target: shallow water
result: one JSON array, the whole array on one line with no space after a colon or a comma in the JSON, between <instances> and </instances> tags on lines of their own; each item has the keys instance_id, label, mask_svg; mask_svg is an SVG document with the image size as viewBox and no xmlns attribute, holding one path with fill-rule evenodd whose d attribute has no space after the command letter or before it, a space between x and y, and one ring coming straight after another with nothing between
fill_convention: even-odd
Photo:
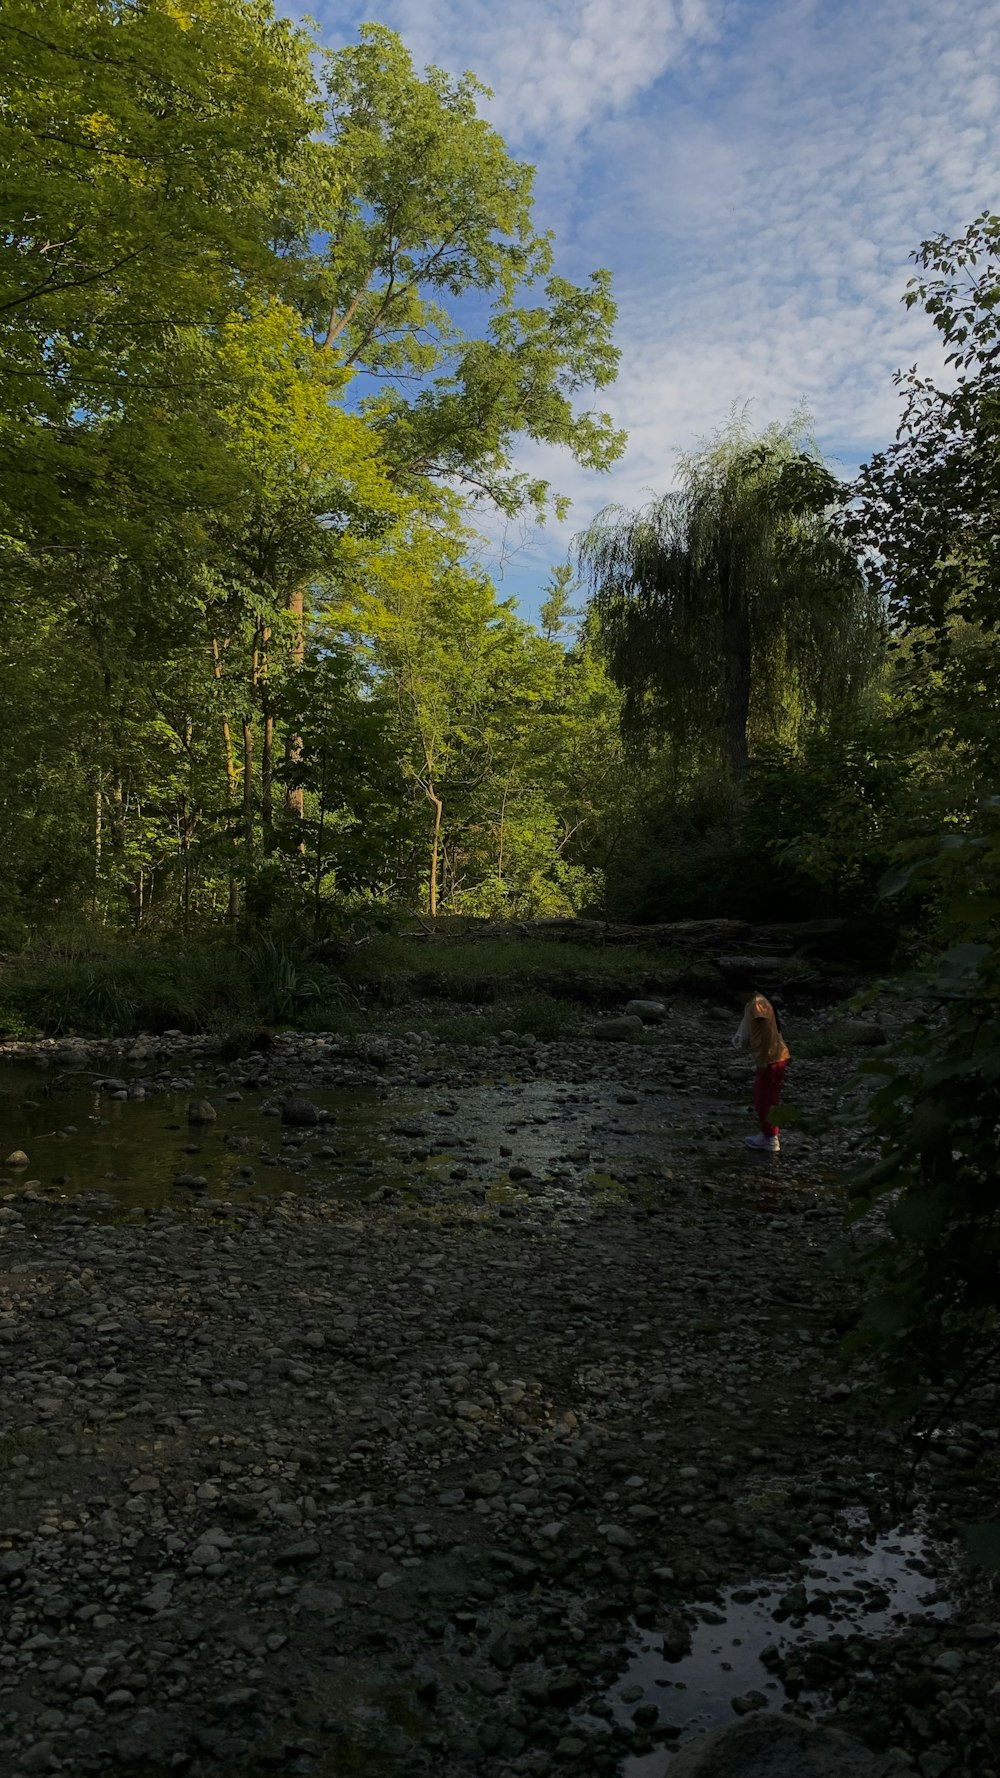
<instances>
[{"instance_id":1,"label":"shallow water","mask_svg":"<svg viewBox=\"0 0 1000 1778\"><path fill-rule=\"evenodd\" d=\"M814 1551L803 1586L814 1609L778 1620L773 1615L788 1588L788 1581L748 1584L723 1591L721 1601L694 1607L701 1619L692 1632L691 1653L676 1662L663 1656L663 1631L637 1632L633 1659L607 1699L618 1721L631 1724L633 1711L642 1704L657 1704L661 1721L680 1731L678 1744L737 1719L732 1700L753 1692L764 1695L769 1709L780 1709L787 1696L781 1684L760 1657L765 1650L776 1649L785 1655L793 1648L858 1634L886 1636L910 1620L947 1617L951 1609L932 1578L927 1544L919 1533L895 1531L876 1537L855 1553L845 1554L821 1548ZM664 1747L625 1762L622 1778L663 1778L674 1756Z\"/></svg>"},{"instance_id":2,"label":"shallow water","mask_svg":"<svg viewBox=\"0 0 1000 1778\"><path fill-rule=\"evenodd\" d=\"M0 1187L22 1188L31 1181L69 1196L99 1191L123 1208L153 1208L183 1196L215 1199L278 1194L302 1188L306 1181L324 1177L335 1190L338 1184L357 1192L359 1162L384 1153L390 1139L389 1122L399 1116L399 1107L388 1108L375 1090L309 1088L309 1095L331 1121L294 1134L307 1137L300 1151L284 1146L287 1135L278 1118L261 1110L271 1095L262 1091L243 1091L232 1101L202 1073L177 1075L189 1084L147 1094L142 1099L120 1098L94 1084L102 1077L92 1069L49 1077L30 1065L6 1064L0 1069L0 1159L16 1145L29 1155L28 1167L0 1172ZM187 1117L188 1101L195 1096L209 1098L218 1116L213 1124L190 1126ZM175 1183L178 1174L203 1176L209 1185L196 1193ZM134 1071L107 1070L109 1078L138 1079ZM285 1160L309 1157L308 1170L280 1163Z\"/></svg>"},{"instance_id":3,"label":"shallow water","mask_svg":"<svg viewBox=\"0 0 1000 1778\"><path fill-rule=\"evenodd\" d=\"M661 1091L645 1094L640 1104L621 1106L613 1083L580 1087L559 1080L520 1082L503 1079L454 1088L440 1077L429 1086L326 1086L307 1080L299 1087L235 1087L210 1066L186 1067L179 1057L168 1074L123 1067L45 1070L30 1062L0 1063L0 1158L17 1147L29 1154L26 1169L0 1169L0 1191L34 1186L61 1196L98 1192L122 1209L154 1208L193 1189L175 1185L179 1173L205 1178L200 1197L271 1196L320 1184L333 1194L369 1192L387 1184L407 1192L459 1165L470 1188L520 1200L542 1186L559 1196L557 1177L575 1181L605 1164L631 1163L625 1177L638 1178L633 1152L641 1146L650 1165L668 1153L674 1109ZM325 1116L322 1124L297 1131L286 1130L272 1109L289 1090L304 1091ZM214 1124L189 1126L186 1109L192 1097L206 1097L218 1113ZM128 1097L101 1086L102 1078L146 1087L141 1097ZM512 1165L529 1168L531 1184L512 1184L507 1176Z\"/></svg>"},{"instance_id":4,"label":"shallow water","mask_svg":"<svg viewBox=\"0 0 1000 1778\"><path fill-rule=\"evenodd\" d=\"M339 1068L342 1059L319 1038L298 1056L278 1058L272 1084L234 1086L242 1071L179 1052L159 1066L89 1062L85 1068L42 1067L29 1060L0 1061L0 1195L29 1187L56 1198L98 1193L112 1210L147 1210L194 1195L216 1201L274 1197L307 1189L357 1199L387 1187L409 1200L425 1192L463 1204L507 1203L507 1215L536 1198L569 1215L586 1214L582 1194L628 1181L660 1190L677 1163L717 1185L757 1187L779 1182L781 1162L745 1150L746 1109L737 1095L731 1100L679 1092L670 1083L642 1082L632 1092L610 1067L608 1080L496 1078L452 1085L446 1052L429 1057L427 1081L380 1079L377 1084L325 1085L311 1071ZM273 1112L288 1091L305 1093L325 1115L321 1125L289 1132ZM186 1111L191 1097L208 1098L218 1117L208 1126L189 1126ZM28 1152L28 1167L4 1169L2 1157L17 1147ZM137 1098L101 1087L106 1078L145 1091ZM181 1173L206 1181L198 1188L176 1184ZM528 1169L527 1178L510 1180L510 1169Z\"/></svg>"}]
</instances>

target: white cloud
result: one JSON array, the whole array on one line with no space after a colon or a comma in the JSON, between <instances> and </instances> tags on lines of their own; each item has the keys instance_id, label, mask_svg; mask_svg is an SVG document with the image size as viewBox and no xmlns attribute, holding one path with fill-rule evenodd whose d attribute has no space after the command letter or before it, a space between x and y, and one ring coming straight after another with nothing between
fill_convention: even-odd
<instances>
[{"instance_id":1,"label":"white cloud","mask_svg":"<svg viewBox=\"0 0 1000 1778\"><path fill-rule=\"evenodd\" d=\"M489 114L498 127L521 147L559 142L564 148L571 137L595 129L603 116L622 111L649 89L690 44L712 36L715 7L710 0L455 0L388 0L383 15L397 27L419 61L433 61L458 72L470 68L495 91Z\"/></svg>"},{"instance_id":2,"label":"white cloud","mask_svg":"<svg viewBox=\"0 0 1000 1778\"><path fill-rule=\"evenodd\" d=\"M612 266L620 308L621 375L615 390L599 400L630 433L627 456L606 478L579 470L563 454L525 447L521 462L575 498L570 522L528 539L505 571L505 585L529 587L607 500L634 501L670 483L676 452L716 429L734 403L752 400L758 420L783 419L802 400L812 409L819 438L853 462L892 437L899 405L891 374L898 366L939 364L937 338L925 316L900 304L913 247L938 230L958 234L984 207L1000 207L1000 139L997 134L1000 15L991 0L683 0L383 0L375 14L400 30L418 61L474 71L496 88L491 113L515 154L536 160L539 221L557 229L559 259L575 277L602 263ZM352 34L356 22L331 0L324 15L332 41ZM497 524L492 532L509 552L519 535Z\"/></svg>"}]
</instances>

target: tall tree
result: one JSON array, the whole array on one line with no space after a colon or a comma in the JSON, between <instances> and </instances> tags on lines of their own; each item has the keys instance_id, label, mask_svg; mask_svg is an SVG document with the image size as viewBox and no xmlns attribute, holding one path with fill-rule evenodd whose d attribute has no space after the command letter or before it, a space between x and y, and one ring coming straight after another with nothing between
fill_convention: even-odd
<instances>
[{"instance_id":1,"label":"tall tree","mask_svg":"<svg viewBox=\"0 0 1000 1778\"><path fill-rule=\"evenodd\" d=\"M184 346L186 329L218 325L249 290L277 287L285 273L271 238L279 193L319 119L307 34L276 18L266 0L221 0L209 7L189 7L176 0L5 0L0 13L3 101L0 105L0 206L5 220L0 242L0 530L66 546L101 542L101 527L86 512L95 502L108 520L134 461L138 433L118 452L113 422L141 408L143 442L158 447L145 490L161 487L161 511L181 483L191 493L184 439L164 447L193 375ZM194 460L203 464L213 440L204 433Z\"/></svg>"},{"instance_id":2,"label":"tall tree","mask_svg":"<svg viewBox=\"0 0 1000 1778\"><path fill-rule=\"evenodd\" d=\"M842 495L841 485L804 438L798 421L754 437L739 418L703 449L680 459L680 486L638 511L607 508L578 542L579 562L593 589L595 614L614 678L624 690L623 719L628 730L665 733L681 746L694 742L716 748L736 781L746 775L751 736L774 734L793 700L807 713L821 712L858 695L878 660L881 621L878 603L851 550L829 520Z\"/></svg>"},{"instance_id":3,"label":"tall tree","mask_svg":"<svg viewBox=\"0 0 1000 1778\"><path fill-rule=\"evenodd\" d=\"M546 640L559 640L570 630L573 620L579 615L579 611L570 605L570 601L580 588L579 580L571 563L564 563L553 566L545 591L546 596L540 607L539 615L542 632Z\"/></svg>"},{"instance_id":4,"label":"tall tree","mask_svg":"<svg viewBox=\"0 0 1000 1778\"><path fill-rule=\"evenodd\" d=\"M607 387L616 374L618 355L612 339L615 310L608 271L598 270L580 287L553 272L553 240L532 225L532 167L515 161L476 107L486 90L469 74L453 82L438 68L419 75L398 35L382 25L364 25L356 43L326 54L327 127L304 233L289 247L301 273L300 303L316 345L366 375L362 412L377 431L396 476L406 487L447 487L513 512L527 503L542 511L550 495L548 484L516 469L513 446L519 435L568 447L579 462L602 470L620 455L625 440L604 412L576 408L582 391Z\"/></svg>"},{"instance_id":5,"label":"tall tree","mask_svg":"<svg viewBox=\"0 0 1000 1778\"><path fill-rule=\"evenodd\" d=\"M846 529L866 549L868 570L886 600L894 637L902 713L915 739L931 742L965 808L996 787L1000 756L998 687L1000 655L1000 216L984 213L956 240L940 235L924 242L913 256L918 269L903 298L908 306L921 305L942 337L953 376L948 387L913 369L895 378L904 395L904 410L894 443L862 467Z\"/></svg>"}]
</instances>

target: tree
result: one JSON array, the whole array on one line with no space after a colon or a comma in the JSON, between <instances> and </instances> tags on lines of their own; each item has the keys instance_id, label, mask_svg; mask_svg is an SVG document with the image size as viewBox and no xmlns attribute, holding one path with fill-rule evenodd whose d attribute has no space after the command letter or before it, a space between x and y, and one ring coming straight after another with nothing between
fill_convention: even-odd
<instances>
[{"instance_id":1,"label":"tree","mask_svg":"<svg viewBox=\"0 0 1000 1778\"><path fill-rule=\"evenodd\" d=\"M280 691L279 710L297 737L297 747L276 770L280 780L303 797L300 822L294 833L285 832L285 852L290 876L311 901L313 934L320 937L328 906L363 894L378 899L389 889L404 893L413 886L398 882L399 820L402 780L388 704L366 686L355 652L328 645L311 648Z\"/></svg>"},{"instance_id":2,"label":"tree","mask_svg":"<svg viewBox=\"0 0 1000 1778\"><path fill-rule=\"evenodd\" d=\"M606 413L574 408L581 390L606 388L616 375L618 355L611 338L616 312L607 271L598 270L579 288L553 272L552 237L536 232L531 217L533 168L512 160L500 136L478 115L477 102L486 90L469 74L454 82L433 67L419 77L399 36L382 25L364 25L357 43L323 56L328 124L306 229L295 244L300 275L300 306L316 345L365 375L368 390L361 405L401 486L412 490L457 489L513 513L526 503L543 512L549 497L548 483L515 470L512 452L517 436L568 447L578 462L603 470L621 454L625 441Z\"/></svg>"},{"instance_id":3,"label":"tree","mask_svg":"<svg viewBox=\"0 0 1000 1778\"><path fill-rule=\"evenodd\" d=\"M531 224L531 176L478 114L477 82L415 69L397 36L374 25L344 49L319 53L307 32L275 19L269 0L140 0L10 0L0 10L6 86L0 112L0 192L12 224L0 247L0 574L7 621L0 639L0 668L24 720L0 732L1 827L15 845L12 873L27 905L47 883L63 905L85 901L101 918L146 921L153 883L164 917L237 916L245 885L295 894L286 853L313 860L316 797L324 807L321 860L340 794L328 771L343 768L348 803L353 780L342 753L326 748L327 777L317 789L310 748L323 723L290 692L310 659L337 640L326 614L356 587L404 584L419 535L460 618L481 577L463 566L463 514L479 500L542 509L550 491L515 468L517 438L563 443L580 461L606 467L623 445L606 415L588 410L585 393L614 377L613 303L604 271L579 288L554 274L551 241ZM528 657L509 618L489 646L516 679ZM486 754L475 763L476 690L460 748L487 781ZM414 829L378 804L402 848ZM372 735L355 710L350 729L361 748ZM58 797L32 824L29 800ZM378 702L380 685L369 678L357 700Z\"/></svg>"},{"instance_id":4,"label":"tree","mask_svg":"<svg viewBox=\"0 0 1000 1778\"><path fill-rule=\"evenodd\" d=\"M600 514L578 543L579 562L593 589L595 613L614 679L624 690L623 718L628 730L664 733L682 747L698 741L719 752L735 781L745 778L752 739L773 737L796 704L798 720L857 698L878 663L882 624L878 604L850 548L829 521L843 490L812 447L803 441L800 421L753 438L740 418L703 449L680 459L680 487L636 512L613 507Z\"/></svg>"},{"instance_id":5,"label":"tree","mask_svg":"<svg viewBox=\"0 0 1000 1778\"><path fill-rule=\"evenodd\" d=\"M219 324L249 291L279 287L284 267L270 240L279 191L319 118L306 34L274 16L266 0L222 0L210 7L188 7L175 0L5 0L0 16L5 98L0 110L0 205L6 222L0 242L0 364L3 392L0 426L0 530L68 546L102 539L102 526L83 518L95 500L107 522L116 513L116 486L134 461L139 434L133 429L127 453L114 452L116 418L142 410L146 446L160 445L145 490L161 487L160 510L169 505L178 477L191 494L184 450L162 443L185 400L191 374L184 331ZM203 469L212 438L204 434L193 462Z\"/></svg>"},{"instance_id":6,"label":"tree","mask_svg":"<svg viewBox=\"0 0 1000 1778\"><path fill-rule=\"evenodd\" d=\"M558 640L569 630L573 619L579 615L579 611L570 605L570 601L578 590L580 584L571 563L556 564L552 570L545 590L547 595L540 608L540 621L543 635L547 641Z\"/></svg>"},{"instance_id":7,"label":"tree","mask_svg":"<svg viewBox=\"0 0 1000 1778\"><path fill-rule=\"evenodd\" d=\"M879 1159L855 1181L859 1214L880 1198L888 1202L889 1238L868 1244L862 1261L869 1285L859 1339L878 1348L896 1386L895 1411L926 1429L929 1398L946 1387L948 1404L975 1378L996 1370L1000 1321L1000 1248L995 1165L1000 1099L1000 813L996 695L1000 599L1000 217L985 213L960 238L926 240L913 256L921 273L908 285L906 304L921 303L944 339L956 380L946 389L913 370L897 378L907 397L895 442L862 468L851 526L889 603L903 695L897 706L907 740L932 758L909 801L893 867L881 884L887 901L917 886L925 893L940 951L918 973L922 1015L870 1070L881 1078L867 1112ZM1000 1527L980 1527L971 1547L997 1563Z\"/></svg>"},{"instance_id":8,"label":"tree","mask_svg":"<svg viewBox=\"0 0 1000 1778\"><path fill-rule=\"evenodd\" d=\"M924 242L913 256L920 271L904 293L907 307L921 303L948 347L946 361L953 369L954 385L945 389L913 367L895 378L904 393L904 407L895 442L862 468L845 529L866 551L868 572L885 599L890 614L907 723L916 742L930 734L937 748L944 740L953 784L964 781L967 809L995 788L1000 760L1000 707L997 696L1000 623L1000 216L984 213L956 240L940 235Z\"/></svg>"}]
</instances>

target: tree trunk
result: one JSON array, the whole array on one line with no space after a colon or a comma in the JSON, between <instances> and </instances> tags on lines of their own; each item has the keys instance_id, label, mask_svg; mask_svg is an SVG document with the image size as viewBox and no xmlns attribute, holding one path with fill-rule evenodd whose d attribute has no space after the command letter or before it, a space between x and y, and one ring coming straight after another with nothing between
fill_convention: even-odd
<instances>
[{"instance_id":1,"label":"tree trunk","mask_svg":"<svg viewBox=\"0 0 1000 1778\"><path fill-rule=\"evenodd\" d=\"M255 687L259 688L262 718L261 772L260 802L263 853L268 856L273 846L273 753L274 723L267 678L267 645L271 637L271 630L262 625L255 640L253 673Z\"/></svg>"},{"instance_id":2,"label":"tree trunk","mask_svg":"<svg viewBox=\"0 0 1000 1778\"><path fill-rule=\"evenodd\" d=\"M226 778L226 791L227 807L232 808L236 805L237 787L237 775L233 750L232 735L227 712L223 709L221 720ZM234 924L239 918L239 885L237 877L231 873L229 877L227 920ZM213 673L217 684L222 682L222 654L218 639L213 637L212 642Z\"/></svg>"},{"instance_id":3,"label":"tree trunk","mask_svg":"<svg viewBox=\"0 0 1000 1778\"><path fill-rule=\"evenodd\" d=\"M288 609L294 621L291 657L295 665L302 665L305 656L304 621L304 588L300 585L289 594ZM286 785L285 798L285 813L301 820L304 815L304 796L302 786ZM286 764L297 764L302 758L302 735L290 734L286 741ZM300 842L298 851L305 852L304 842Z\"/></svg>"},{"instance_id":4,"label":"tree trunk","mask_svg":"<svg viewBox=\"0 0 1000 1778\"><path fill-rule=\"evenodd\" d=\"M321 774L320 779L314 889L314 937L318 939L320 935L321 915L321 895L326 798L326 754L324 750L321 756Z\"/></svg>"},{"instance_id":5,"label":"tree trunk","mask_svg":"<svg viewBox=\"0 0 1000 1778\"><path fill-rule=\"evenodd\" d=\"M438 880L440 856L440 842L443 808L442 799L437 796L432 788L428 786L426 794L434 809L434 819L431 846L428 912L430 916L435 917L437 913L438 895Z\"/></svg>"},{"instance_id":6,"label":"tree trunk","mask_svg":"<svg viewBox=\"0 0 1000 1778\"><path fill-rule=\"evenodd\" d=\"M243 752L243 797L242 802L244 835L247 869L251 866L254 848L253 750L251 718L244 716L242 720Z\"/></svg>"},{"instance_id":7,"label":"tree trunk","mask_svg":"<svg viewBox=\"0 0 1000 1778\"><path fill-rule=\"evenodd\" d=\"M103 843L103 786L99 774L95 790L94 819L94 908L97 913L101 875Z\"/></svg>"},{"instance_id":8,"label":"tree trunk","mask_svg":"<svg viewBox=\"0 0 1000 1778\"><path fill-rule=\"evenodd\" d=\"M273 755L274 721L265 685L263 692L263 727L261 757L261 819L262 841L265 856L273 850Z\"/></svg>"}]
</instances>

